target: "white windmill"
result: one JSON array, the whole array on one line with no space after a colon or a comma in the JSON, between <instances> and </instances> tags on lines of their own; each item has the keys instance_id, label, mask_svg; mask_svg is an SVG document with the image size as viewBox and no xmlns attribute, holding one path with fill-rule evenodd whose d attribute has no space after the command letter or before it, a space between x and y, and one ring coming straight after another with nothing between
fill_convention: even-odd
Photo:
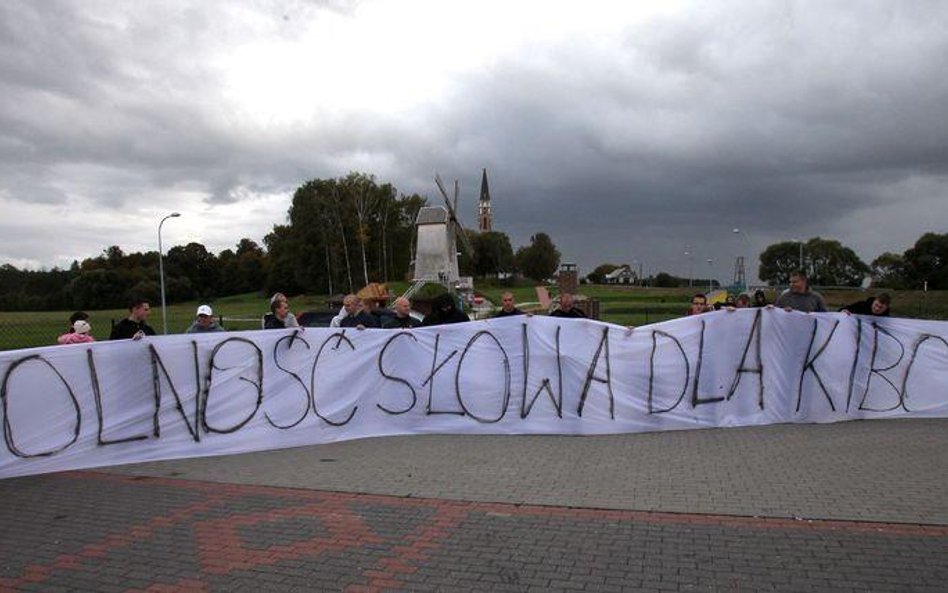
<instances>
[{"instance_id":1,"label":"white windmill","mask_svg":"<svg viewBox=\"0 0 948 593\"><path fill-rule=\"evenodd\" d=\"M440 176L436 174L435 182L445 202L444 206L425 206L419 210L415 223L417 236L413 272L413 283L404 296L410 297L425 284L434 283L444 285L452 294L460 281L458 266L458 240L468 254L473 254L473 248L457 216L457 207L459 192L459 184L455 179L453 205L448 195Z\"/></svg>"}]
</instances>

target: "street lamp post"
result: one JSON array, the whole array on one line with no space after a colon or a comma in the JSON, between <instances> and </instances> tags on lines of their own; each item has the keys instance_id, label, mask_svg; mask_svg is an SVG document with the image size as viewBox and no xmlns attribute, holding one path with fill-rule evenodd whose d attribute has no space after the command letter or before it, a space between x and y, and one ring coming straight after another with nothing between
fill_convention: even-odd
<instances>
[{"instance_id":1,"label":"street lamp post","mask_svg":"<svg viewBox=\"0 0 948 593\"><path fill-rule=\"evenodd\" d=\"M732 229L732 233L738 235L742 236L747 245L746 244L747 248L751 248L750 239L747 234L743 229L736 227Z\"/></svg>"},{"instance_id":2,"label":"street lamp post","mask_svg":"<svg viewBox=\"0 0 948 593\"><path fill-rule=\"evenodd\" d=\"M693 254L690 250L683 253L688 258L689 282L689 288L693 287Z\"/></svg>"},{"instance_id":3,"label":"street lamp post","mask_svg":"<svg viewBox=\"0 0 948 593\"><path fill-rule=\"evenodd\" d=\"M706 260L709 266L708 291L708 295L712 292L712 273L713 259L709 258Z\"/></svg>"},{"instance_id":4,"label":"street lamp post","mask_svg":"<svg viewBox=\"0 0 948 593\"><path fill-rule=\"evenodd\" d=\"M158 228L159 265L160 286L162 315L163 331L166 336L168 332L166 310L166 302L165 287L163 267L163 254L161 236L162 226L167 219L181 216L179 212L174 212L161 219Z\"/></svg>"},{"instance_id":5,"label":"street lamp post","mask_svg":"<svg viewBox=\"0 0 948 593\"><path fill-rule=\"evenodd\" d=\"M746 254L739 254L735 264L734 283L736 290L744 290L748 285L745 272L745 263L748 262L747 257L753 254L753 247L747 233L741 228L736 227L732 229L732 233L741 236L745 242Z\"/></svg>"}]
</instances>

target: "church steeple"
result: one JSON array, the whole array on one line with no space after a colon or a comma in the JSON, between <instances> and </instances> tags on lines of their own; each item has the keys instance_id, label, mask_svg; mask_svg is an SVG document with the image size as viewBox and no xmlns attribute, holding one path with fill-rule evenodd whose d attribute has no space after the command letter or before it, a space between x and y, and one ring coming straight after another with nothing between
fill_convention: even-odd
<instances>
[{"instance_id":1,"label":"church steeple","mask_svg":"<svg viewBox=\"0 0 948 593\"><path fill-rule=\"evenodd\" d=\"M486 169L483 169L479 206L479 232L490 232L492 229L492 220L490 198Z\"/></svg>"}]
</instances>

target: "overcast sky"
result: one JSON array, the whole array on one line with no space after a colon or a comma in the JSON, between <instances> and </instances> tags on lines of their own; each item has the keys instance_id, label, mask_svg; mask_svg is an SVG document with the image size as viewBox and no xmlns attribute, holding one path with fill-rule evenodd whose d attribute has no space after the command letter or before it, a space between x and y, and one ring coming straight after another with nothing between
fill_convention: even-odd
<instances>
[{"instance_id":1,"label":"overcast sky","mask_svg":"<svg viewBox=\"0 0 948 593\"><path fill-rule=\"evenodd\" d=\"M549 233L564 256L587 274L598 262L641 263L644 269L730 280L736 254L754 257L771 242L820 236L850 245L868 263L883 251L903 252L924 232L948 233L948 2L809 1L581 2L245 1L141 2L4 0L0 13L0 262L33 269L65 266L119 244L125 252L157 250L157 222L173 210L183 215L163 225L164 248L197 240L216 253L247 237L260 242L273 225L285 222L291 193L306 180L365 171L405 192L437 197L432 176L461 180L461 220L474 228L481 169L489 170L495 228L509 234L516 249L538 230Z\"/></svg>"}]
</instances>

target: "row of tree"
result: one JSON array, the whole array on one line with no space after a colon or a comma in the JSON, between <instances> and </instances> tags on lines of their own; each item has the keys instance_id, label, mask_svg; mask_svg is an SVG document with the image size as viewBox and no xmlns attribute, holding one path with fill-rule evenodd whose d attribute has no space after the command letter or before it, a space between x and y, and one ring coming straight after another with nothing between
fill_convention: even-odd
<instances>
[{"instance_id":1,"label":"row of tree","mask_svg":"<svg viewBox=\"0 0 948 593\"><path fill-rule=\"evenodd\" d=\"M104 309L123 307L135 295L157 302L160 294L157 251L126 254L117 246L111 246L97 257L73 263L68 270L35 271L19 270L9 265L0 266L0 310L18 310ZM260 279L266 277L268 262L264 250L252 240L244 238L239 241L235 250L227 249L216 255L198 243L172 247L164 257L167 299L172 302L261 290Z\"/></svg>"},{"instance_id":2,"label":"row of tree","mask_svg":"<svg viewBox=\"0 0 948 593\"><path fill-rule=\"evenodd\" d=\"M277 224L264 239L264 247L245 237L233 248L214 254L197 242L170 248L163 258L167 302L201 299L258 291L262 293L352 293L371 281L408 280L415 245L414 219L426 200L418 194L400 195L390 183L379 184L373 177L360 172L337 179L317 179L307 182L295 191L285 224ZM158 251L125 254L119 246L110 246L99 256L74 262L68 270L34 271L20 270L10 265L0 266L0 310L118 309L137 296L157 302L160 294ZM559 266L559 254L548 234L538 233L514 254L508 235L499 232L469 233L474 253L463 253L460 263L462 274L480 277L504 275L518 272L539 281L551 277Z\"/></svg>"},{"instance_id":3,"label":"row of tree","mask_svg":"<svg viewBox=\"0 0 948 593\"><path fill-rule=\"evenodd\" d=\"M804 242L788 241L771 244L759 256L758 278L770 285L787 285L791 271L802 269L807 273L811 284L819 286L860 286L869 277L874 287L897 289L948 289L948 234L926 233L918 239L913 247L901 254L885 252L868 265L859 258L853 250L838 241L816 237ZM705 286L709 281L674 277L664 271L651 278L639 278L639 283L651 286ZM607 263L598 266L587 276L588 282L602 283L607 275L621 266Z\"/></svg>"},{"instance_id":4,"label":"row of tree","mask_svg":"<svg viewBox=\"0 0 948 593\"><path fill-rule=\"evenodd\" d=\"M808 275L812 284L823 286L858 286L870 277L873 286L895 289L948 289L948 234L926 233L919 238L913 246L901 254L886 252L876 258L868 265L861 260L851 248L844 246L838 241L819 238L813 238L804 243L794 242L780 242L767 247L760 256L759 278L772 285L787 284L790 272L801 267Z\"/></svg>"}]
</instances>

